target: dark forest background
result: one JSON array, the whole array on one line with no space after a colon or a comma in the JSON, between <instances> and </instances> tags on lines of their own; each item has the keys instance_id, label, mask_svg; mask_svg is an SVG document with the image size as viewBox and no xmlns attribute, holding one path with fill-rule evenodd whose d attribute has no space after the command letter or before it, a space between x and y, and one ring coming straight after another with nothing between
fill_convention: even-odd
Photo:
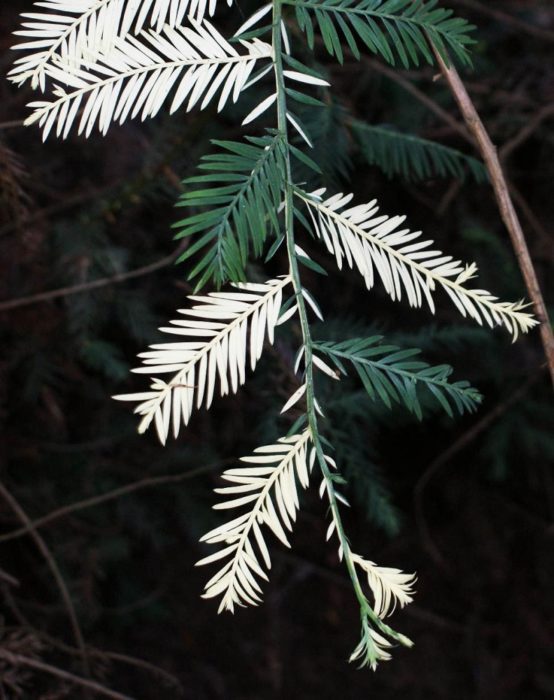
<instances>
[{"instance_id":1,"label":"dark forest background","mask_svg":"<svg viewBox=\"0 0 554 700\"><path fill-rule=\"evenodd\" d=\"M468 379L486 396L478 414L451 419L429 406L421 423L401 408L387 409L364 398L357 383L324 389L354 507L345 517L356 550L380 564L418 572L416 601L393 619L396 626L416 641L412 651L400 649L374 673L356 670L345 661L358 640L358 610L343 569L325 539L325 510L314 491L305 496L290 551L275 545L273 572L262 607L217 617L215 605L199 598L207 572L193 567L203 553L197 538L219 520L211 507L219 473L235 459L280 434L274 416L295 385L291 369L295 330L281 335L243 391L197 414L179 440L162 449L153 434L139 437L129 407L112 401L110 395L140 389L129 368L190 291L186 266L174 266L176 245L170 226L181 215L173 206L212 138L240 138L240 120L257 96L246 93L242 104L219 115L207 110L112 127L108 136L41 142L38 130L21 128L30 92L15 89L3 79L14 57L10 49L20 12L31 9L31 0L11 0L0 3L0 415L3 433L0 449L0 699L88 698L86 690L51 670L85 676L75 625L82 631L92 679L138 700L320 698L541 700L554 697L553 557L554 513L554 407L538 331L512 345L506 332L483 330L463 321L445 299L435 316L392 303L378 287L369 295L355 273L308 280L338 338L370 329L406 347L421 347L427 360L452 364L456 378ZM316 133L316 155L332 185L380 199L384 211L408 214L412 229L421 228L451 254L479 263L482 286L511 301L525 296L524 284L487 182L407 172L389 177L358 146L340 117L343 108L370 124L394 127L476 156L448 90L430 66L414 71L392 70L373 57L359 63L347 55L341 68L322 53L316 56L330 76L336 101L323 117L305 115ZM464 72L468 88L503 158L550 311L552 307L554 134L554 9L548 0L451 0L448 4L477 25L473 73ZM222 16L222 26L233 32L254 3L241 2ZM319 263L334 267L307 237L302 243ZM283 261L276 255L269 270L278 273ZM251 277L265 274L254 264Z\"/></svg>"}]
</instances>

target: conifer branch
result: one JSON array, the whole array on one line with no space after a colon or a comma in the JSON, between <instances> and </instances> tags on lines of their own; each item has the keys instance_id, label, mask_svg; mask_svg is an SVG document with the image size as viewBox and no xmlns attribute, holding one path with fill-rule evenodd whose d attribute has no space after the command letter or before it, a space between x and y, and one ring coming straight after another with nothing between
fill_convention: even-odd
<instances>
[{"instance_id":1,"label":"conifer branch","mask_svg":"<svg viewBox=\"0 0 554 700\"><path fill-rule=\"evenodd\" d=\"M30 80L32 89L45 90L49 69L61 64L67 72L75 73L83 66L97 60L100 55L110 53L117 39L123 39L130 34L138 35L147 23L159 33L167 25L170 29L179 26L187 14L193 15L200 22L207 11L213 16L217 0L144 0L140 2L125 2L117 0L42 0L39 5L50 13L22 13L22 20L22 29L14 33L28 40L14 46L15 50L32 51L29 55L16 59L14 68L8 74L9 80L20 85ZM229 6L233 0L227 0Z\"/></svg>"},{"instance_id":2,"label":"conifer branch","mask_svg":"<svg viewBox=\"0 0 554 700\"><path fill-rule=\"evenodd\" d=\"M370 395L390 406L394 400L421 417L418 389L423 386L449 414L473 410L481 396L465 382L449 382L449 366L431 367L415 358L415 351L383 345L375 337L317 343L312 336L309 313L323 320L318 304L302 283L300 264L321 275L327 272L296 243L295 219L310 227L297 203L307 207L315 231L342 268L343 262L360 271L370 289L378 276L393 300L406 296L411 306L434 305L433 292L441 286L461 313L481 323L504 325L516 337L536 324L521 302L509 305L483 290L466 287L477 268L430 249L432 242L419 240L421 234L399 229L405 217L376 216L375 202L347 207L353 195L338 194L323 200L324 189L307 194L293 183L292 159L318 173L317 163L289 139L293 131L311 148L311 131L289 107L288 100L317 109L321 102L303 90L330 86L319 74L293 57L283 16L283 6L292 5L310 46L314 46L313 15L328 51L342 61L344 41L358 57L358 40L393 64L396 55L404 65L433 60L431 44L442 62L450 51L467 64L470 26L430 0L275 0L255 12L238 31L232 45L203 16L214 12L216 0L75 0L41 0L35 4L52 12L27 15L22 32L30 41L19 46L31 53L17 61L9 79L20 84L30 79L32 88L44 89L47 79L54 82L53 99L31 103L34 112L26 123L39 123L45 139L52 130L65 138L80 115L79 132L88 136L96 124L104 134L114 121L154 116L171 95L170 113L182 106L204 108L219 94L218 109L272 72L275 90L263 96L242 122L247 124L276 110L277 128L242 142L216 142L223 153L203 157L200 174L188 180L180 204L196 210L176 225L182 237L198 236L181 259L201 254L191 273L197 284L234 282L234 290L189 297L192 306L179 311L182 316L161 331L179 337L173 342L151 345L135 372L154 376L149 390L114 397L138 403L139 433L154 424L162 443L188 423L195 408L210 407L217 389L222 396L236 391L246 380L247 363L254 370L267 340L272 344L276 327L296 315L302 334L295 372L302 370L301 383L281 409L285 413L302 401L306 407L285 438L255 450L242 467L228 470L222 476L230 485L215 490L229 498L214 508L246 511L203 536L203 542L225 545L198 563L226 562L206 584L204 598L221 597L219 611L261 601L260 579L266 579L271 560L263 529L269 528L285 545L299 506L297 482L304 488L316 463L322 475L320 494L328 499L331 519L326 538L336 537L360 610L362 635L350 659L374 669L379 661L389 660L392 641L411 647L412 642L383 622L388 613L411 602L415 577L394 568L379 566L352 551L338 505L346 500L339 491L342 480L319 425L324 415L316 397L315 376L337 380L350 362ZM426 168L424 153L431 151L434 168L460 173L461 162L478 172L475 162L429 142L408 143L396 134L387 147L402 160L410 156L415 170ZM284 241L289 265L285 275L264 283L243 282L249 258L263 254L268 237L274 236L268 259ZM271 12L271 45L258 39L269 29L259 24ZM252 73L259 59L269 59L269 64ZM290 284L293 296L283 304L283 294ZM35 533L31 523L25 521L25 532Z\"/></svg>"},{"instance_id":3,"label":"conifer branch","mask_svg":"<svg viewBox=\"0 0 554 700\"><path fill-rule=\"evenodd\" d=\"M178 436L182 424L187 425L195 405L210 408L218 379L222 396L236 392L239 386L245 383L247 360L250 356L250 366L253 371L262 353L265 336L272 344L274 337L274 330L279 321L283 290L291 282L290 277L286 277L263 284L244 283L234 285L238 291L189 297L190 301L200 302L189 309L179 310L187 318L172 321L172 326L159 329L166 333L178 336L181 341L151 345L151 350L140 354L144 366L132 371L138 373L152 375L175 373L168 382L155 377L149 391L113 396L116 400L140 402L134 412L142 416L138 431L143 434L154 420L160 441L165 444L172 424L174 437Z\"/></svg>"},{"instance_id":4,"label":"conifer branch","mask_svg":"<svg viewBox=\"0 0 554 700\"><path fill-rule=\"evenodd\" d=\"M465 265L440 251L429 249L434 241L420 241L421 232L411 232L407 229L398 230L406 217L377 216L376 200L345 209L354 196L338 194L323 200L324 189L308 194L296 189L296 194L308 207L316 235L324 242L329 252L335 255L340 269L344 259L351 268L356 267L362 275L369 290L373 286L377 275L393 300L399 300L405 294L411 306L421 307L424 299L433 313L435 309L432 293L438 285L445 291L463 316L470 316L480 325L484 322L490 326L503 325L516 340L520 332L526 333L537 324L537 319L525 312L526 304L522 301L513 303L501 302L493 295L482 289L467 289L466 282L475 277L477 268L474 263Z\"/></svg>"}]
</instances>

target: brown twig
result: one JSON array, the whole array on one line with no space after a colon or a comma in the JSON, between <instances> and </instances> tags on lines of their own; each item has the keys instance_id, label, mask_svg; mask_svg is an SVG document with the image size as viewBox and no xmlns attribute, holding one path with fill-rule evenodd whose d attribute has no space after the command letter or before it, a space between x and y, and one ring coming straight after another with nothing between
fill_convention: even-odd
<instances>
[{"instance_id":1,"label":"brown twig","mask_svg":"<svg viewBox=\"0 0 554 700\"><path fill-rule=\"evenodd\" d=\"M87 645L87 652L89 656L132 666L143 670L164 679L167 684L173 686L180 694L184 690L178 678L156 665L143 659L116 652L112 652ZM71 655L80 655L80 650L68 644L33 626L21 611L9 588L4 585L3 593L8 607L21 627L27 630L39 639L43 640L49 647Z\"/></svg>"},{"instance_id":2,"label":"brown twig","mask_svg":"<svg viewBox=\"0 0 554 700\"><path fill-rule=\"evenodd\" d=\"M534 266L527 245L519 219L512 202L507 182L495 148L459 75L452 62L447 66L438 51L433 47L436 59L458 105L469 130L474 136L489 174L501 216L508 231L530 298L534 305L536 315L540 323L540 333L553 385L554 385L554 336Z\"/></svg>"},{"instance_id":3,"label":"brown twig","mask_svg":"<svg viewBox=\"0 0 554 700\"><path fill-rule=\"evenodd\" d=\"M0 130L3 130L15 128L19 128L24 126L24 124L23 120L11 120L13 121L0 122Z\"/></svg>"},{"instance_id":4,"label":"brown twig","mask_svg":"<svg viewBox=\"0 0 554 700\"><path fill-rule=\"evenodd\" d=\"M497 404L493 409L481 417L479 421L463 434L443 452L429 464L417 482L414 489L414 509L416 522L423 544L436 564L444 569L448 568L445 560L432 538L424 513L424 493L431 480L441 468L450 462L455 455L469 445L495 421L499 418L525 395L532 386L539 380L546 365L532 375L506 399Z\"/></svg>"},{"instance_id":5,"label":"brown twig","mask_svg":"<svg viewBox=\"0 0 554 700\"><path fill-rule=\"evenodd\" d=\"M235 460L226 460L175 475L166 475L155 477L149 477L95 496L73 503L55 510L33 521L28 520L25 526L0 536L0 542L10 541L31 533L35 533L35 530L78 511L84 510L130 494L141 489L176 483L213 471Z\"/></svg>"},{"instance_id":6,"label":"brown twig","mask_svg":"<svg viewBox=\"0 0 554 700\"><path fill-rule=\"evenodd\" d=\"M455 3L462 5L476 12L487 15L506 25L510 26L519 31L522 31L534 37L547 41L554 42L554 32L528 23L501 10L496 9L475 0L454 0Z\"/></svg>"},{"instance_id":7,"label":"brown twig","mask_svg":"<svg viewBox=\"0 0 554 700\"><path fill-rule=\"evenodd\" d=\"M83 670L86 677L90 675L90 669L83 635L78 620L74 606L66 584L55 560L44 540L34 528L31 520L15 498L2 482L0 482L0 494L8 504L22 523L44 558L56 582L66 609L70 622L75 640L81 654Z\"/></svg>"},{"instance_id":8,"label":"brown twig","mask_svg":"<svg viewBox=\"0 0 554 700\"><path fill-rule=\"evenodd\" d=\"M71 209L93 199L97 199L103 196L121 184L121 180L119 179L101 188L90 189L85 192L79 193L71 197L66 197L62 201L43 208L28 216L24 222L27 226L39 221L45 217L51 216ZM11 222L0 227L0 236L4 236L12 232L17 230L18 223Z\"/></svg>"},{"instance_id":9,"label":"brown twig","mask_svg":"<svg viewBox=\"0 0 554 700\"><path fill-rule=\"evenodd\" d=\"M554 116L554 103L550 103L542 107L524 126L512 139L504 144L499 150L499 157L501 161L505 161L509 156L516 149L529 138L530 138L543 121Z\"/></svg>"},{"instance_id":10,"label":"brown twig","mask_svg":"<svg viewBox=\"0 0 554 700\"><path fill-rule=\"evenodd\" d=\"M21 654L12 653L5 649L0 648L0 658L12 665L17 666L23 666L52 675L105 697L112 698L112 700L134 700L131 697L110 689L94 681L83 678L75 675L39 660L34 659Z\"/></svg>"},{"instance_id":11,"label":"brown twig","mask_svg":"<svg viewBox=\"0 0 554 700\"><path fill-rule=\"evenodd\" d=\"M467 129L438 104L410 81L397 71L390 68L373 59L367 58L363 58L364 63L383 75L400 85L403 89L411 94L437 116L468 142L474 145L473 138Z\"/></svg>"},{"instance_id":12,"label":"brown twig","mask_svg":"<svg viewBox=\"0 0 554 700\"><path fill-rule=\"evenodd\" d=\"M122 273L72 286L65 287L20 298L0 302L0 312L7 311L24 306L53 300L58 298L90 291L96 289L123 282L128 280L147 275L160 269L171 265L183 251L189 239L185 239L185 241L171 254L155 262L128 272Z\"/></svg>"}]
</instances>

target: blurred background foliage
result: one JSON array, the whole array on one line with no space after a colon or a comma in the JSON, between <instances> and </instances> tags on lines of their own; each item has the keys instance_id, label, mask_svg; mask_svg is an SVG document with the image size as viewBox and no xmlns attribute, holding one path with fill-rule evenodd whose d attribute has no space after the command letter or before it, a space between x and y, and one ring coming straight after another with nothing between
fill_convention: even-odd
<instances>
[{"instance_id":1,"label":"blurred background foliage","mask_svg":"<svg viewBox=\"0 0 554 700\"><path fill-rule=\"evenodd\" d=\"M369 294L356 274L304 275L329 321L317 331L320 339L380 333L402 347L420 347L427 362L452 364L455 379L468 379L486 397L478 413L450 420L430 401L420 422L405 410L370 402L355 379L320 386L330 419L328 428L355 505L346 517L351 539L371 560L419 572L418 596L397 623L417 644L374 673L359 672L345 662L358 633L357 608L335 555L325 544L325 511L315 492L306 493L290 552L275 546L275 568L261 608L218 618L213 605L199 600L205 572L195 570L199 535L217 523L212 491L224 466L287 429L277 411L297 385L292 368L298 330L283 330L244 390L197 414L182 437L162 450L153 435L138 438L129 408L109 400L112 394L136 389L129 367L190 291L186 267L172 264L182 250L169 228L180 216L173 206L202 155L214 151L209 139L241 138L240 119L257 100L255 92L219 116L211 111L113 127L108 136L41 143L39 132L20 127L30 95L0 80L0 391L1 403L0 570L1 618L0 661L0 698L86 698L85 690L28 663L28 659L83 676L83 664L59 583L63 579L82 633L93 678L136 699L365 698L517 700L548 698L554 693L553 620L554 450L552 395L537 332L513 345L503 331L488 332L460 320L449 303L439 304L436 317L391 302L378 286ZM372 57L357 61L347 53L341 67L316 48L315 59L334 87L323 108L306 107L300 117L315 139L313 155L328 186L379 199L384 212L408 214L412 229L421 228L451 254L478 262L483 287L513 301L526 293L481 164L443 83L432 68L394 70ZM473 72L465 72L468 87L503 158L548 304L553 298L552 179L554 175L554 10L549 0L451 0L448 4L477 25ZM0 6L0 59L3 76L14 58L10 48L20 12L30 10L31 0L13 0ZM244 1L222 15L221 26L231 32L256 4ZM319 264L330 262L306 235L301 243ZM26 523L51 513L57 516L31 532L16 532ZM280 250L267 266L271 274L284 269ZM249 269L250 278L268 277L258 262ZM314 173L298 169L297 178L308 182Z\"/></svg>"}]
</instances>

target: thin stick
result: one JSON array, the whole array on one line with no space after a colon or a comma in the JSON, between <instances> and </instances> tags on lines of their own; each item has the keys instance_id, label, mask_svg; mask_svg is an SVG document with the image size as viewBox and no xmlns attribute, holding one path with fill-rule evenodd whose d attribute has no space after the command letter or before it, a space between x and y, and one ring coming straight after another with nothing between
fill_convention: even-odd
<instances>
[{"instance_id":1,"label":"thin stick","mask_svg":"<svg viewBox=\"0 0 554 700\"><path fill-rule=\"evenodd\" d=\"M28 520L25 526L0 536L0 542L4 542L19 538L59 519L78 511L84 510L92 507L121 497L142 489L156 486L177 483L217 469L236 460L226 460L175 475L168 475L146 478L112 490L68 505L55 510L33 521Z\"/></svg>"},{"instance_id":2,"label":"thin stick","mask_svg":"<svg viewBox=\"0 0 554 700\"><path fill-rule=\"evenodd\" d=\"M183 689L179 680L170 673L146 660L116 652L107 651L93 647L87 646L87 652L89 656L130 665L143 670L164 679L168 685L172 685L182 694ZM21 628L25 629L55 649L71 655L80 655L80 651L76 648L65 643L43 631L33 626L21 611L9 588L4 585L3 592L6 602Z\"/></svg>"},{"instance_id":3,"label":"thin stick","mask_svg":"<svg viewBox=\"0 0 554 700\"><path fill-rule=\"evenodd\" d=\"M463 5L475 11L489 16L519 31L522 31L534 37L547 41L554 42L554 32L528 23L503 11L493 8L475 0L453 0L458 4Z\"/></svg>"},{"instance_id":4,"label":"thin stick","mask_svg":"<svg viewBox=\"0 0 554 700\"><path fill-rule=\"evenodd\" d=\"M452 62L447 66L435 47L432 46L438 63L445 78L460 109L468 129L474 136L489 174L501 216L508 230L511 240L527 289L529 296L535 307L535 312L540 323L540 333L553 385L554 385L554 336L534 266L527 245L519 219L512 202L507 182L495 148L459 75Z\"/></svg>"},{"instance_id":5,"label":"thin stick","mask_svg":"<svg viewBox=\"0 0 554 700\"><path fill-rule=\"evenodd\" d=\"M75 640L81 654L83 670L86 676L90 676L90 669L84 639L72 600L65 582L58 566L53 556L45 542L38 532L36 532L30 519L19 503L7 488L0 481L0 493L22 523L28 532L46 561L48 566L57 585L64 603L70 622Z\"/></svg>"},{"instance_id":6,"label":"thin stick","mask_svg":"<svg viewBox=\"0 0 554 700\"><path fill-rule=\"evenodd\" d=\"M115 700L134 700L131 697L112 690L96 682L75 675L44 662L19 654L12 653L5 649L0 649L0 658L14 666L23 666L52 675L96 693Z\"/></svg>"},{"instance_id":7,"label":"thin stick","mask_svg":"<svg viewBox=\"0 0 554 700\"><path fill-rule=\"evenodd\" d=\"M11 120L13 121L0 122L0 130L3 130L15 128L19 128L24 126L24 124L23 120Z\"/></svg>"},{"instance_id":8,"label":"thin stick","mask_svg":"<svg viewBox=\"0 0 554 700\"><path fill-rule=\"evenodd\" d=\"M0 302L0 312L7 311L29 305L53 300L59 298L90 291L96 289L123 282L127 280L147 275L160 269L171 265L184 250L185 245L181 244L173 253L153 263L124 273L120 273L107 277L72 286L65 287L20 298Z\"/></svg>"},{"instance_id":9,"label":"thin stick","mask_svg":"<svg viewBox=\"0 0 554 700\"><path fill-rule=\"evenodd\" d=\"M436 564L444 569L448 568L446 562L434 542L424 515L423 500L425 490L431 480L443 466L451 462L453 456L468 446L487 428L499 418L525 395L530 388L539 380L546 365L532 375L508 397L499 403L463 434L443 452L434 459L425 470L415 485L414 494L414 507L417 526L425 547Z\"/></svg>"},{"instance_id":10,"label":"thin stick","mask_svg":"<svg viewBox=\"0 0 554 700\"><path fill-rule=\"evenodd\" d=\"M472 137L466 128L438 104L428 96L408 79L403 76L397 71L390 68L373 59L364 58L364 63L369 66L374 70L384 75L398 84L406 91L411 94L463 138L474 146L474 142Z\"/></svg>"},{"instance_id":11,"label":"thin stick","mask_svg":"<svg viewBox=\"0 0 554 700\"><path fill-rule=\"evenodd\" d=\"M499 151L499 159L504 162L512 152L516 149L529 138L530 138L543 121L554 116L554 103L550 103L542 107L523 127L513 138L502 146Z\"/></svg>"}]
</instances>

